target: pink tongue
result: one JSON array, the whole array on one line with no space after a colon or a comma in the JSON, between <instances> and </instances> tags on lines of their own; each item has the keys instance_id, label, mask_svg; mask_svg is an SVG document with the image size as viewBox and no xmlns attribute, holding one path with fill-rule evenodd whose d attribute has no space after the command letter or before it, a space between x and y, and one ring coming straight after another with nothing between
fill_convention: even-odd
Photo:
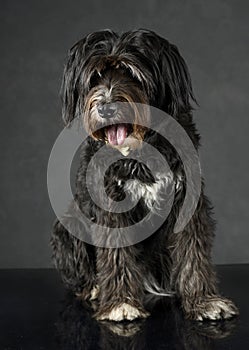
<instances>
[{"instance_id":1,"label":"pink tongue","mask_svg":"<svg viewBox=\"0 0 249 350\"><path fill-rule=\"evenodd\" d=\"M114 125L109 127L108 128L107 132L108 142L112 145L116 145L117 143L116 127L116 125Z\"/></svg>"},{"instance_id":2,"label":"pink tongue","mask_svg":"<svg viewBox=\"0 0 249 350\"><path fill-rule=\"evenodd\" d=\"M125 125L121 124L117 124L117 125L110 126L107 131L107 135L109 143L112 145L121 145L123 144L126 137L127 131L127 129Z\"/></svg>"},{"instance_id":3,"label":"pink tongue","mask_svg":"<svg viewBox=\"0 0 249 350\"><path fill-rule=\"evenodd\" d=\"M118 145L122 145L124 143L127 133L127 129L125 125L117 125L117 141Z\"/></svg>"}]
</instances>

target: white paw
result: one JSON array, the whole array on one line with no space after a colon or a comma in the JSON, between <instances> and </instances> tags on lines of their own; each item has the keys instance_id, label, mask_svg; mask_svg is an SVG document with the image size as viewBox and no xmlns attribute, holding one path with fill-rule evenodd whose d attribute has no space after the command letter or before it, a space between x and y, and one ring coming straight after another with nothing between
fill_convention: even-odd
<instances>
[{"instance_id":1,"label":"white paw","mask_svg":"<svg viewBox=\"0 0 249 350\"><path fill-rule=\"evenodd\" d=\"M233 303L233 302L227 299L223 298L217 298L211 299L210 297L210 300L206 300L200 305L200 309L201 310L197 311L196 318L196 320L201 321L205 319L215 320L222 319L227 319L232 317L238 314L238 311L236 307Z\"/></svg>"},{"instance_id":2,"label":"white paw","mask_svg":"<svg viewBox=\"0 0 249 350\"><path fill-rule=\"evenodd\" d=\"M117 321L127 320L131 321L138 318L144 318L148 316L149 315L147 312L138 310L137 308L125 303L122 304L113 308L110 312L106 313L103 314L98 317L99 320L106 320Z\"/></svg>"}]
</instances>

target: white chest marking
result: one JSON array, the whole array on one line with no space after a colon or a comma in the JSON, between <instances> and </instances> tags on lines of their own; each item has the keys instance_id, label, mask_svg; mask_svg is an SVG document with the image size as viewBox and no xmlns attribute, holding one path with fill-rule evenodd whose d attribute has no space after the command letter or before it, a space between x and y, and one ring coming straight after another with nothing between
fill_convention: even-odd
<instances>
[{"instance_id":1,"label":"white chest marking","mask_svg":"<svg viewBox=\"0 0 249 350\"><path fill-rule=\"evenodd\" d=\"M155 177L156 182L150 185L144 183L138 180L130 180L125 183L124 189L130 194L133 201L137 202L141 198L143 198L147 207L152 210L154 206L159 204L162 199L161 194L163 189L172 184L174 180L172 171L166 174L157 174ZM179 178L176 182L176 190L178 190L181 185L181 179Z\"/></svg>"}]
</instances>

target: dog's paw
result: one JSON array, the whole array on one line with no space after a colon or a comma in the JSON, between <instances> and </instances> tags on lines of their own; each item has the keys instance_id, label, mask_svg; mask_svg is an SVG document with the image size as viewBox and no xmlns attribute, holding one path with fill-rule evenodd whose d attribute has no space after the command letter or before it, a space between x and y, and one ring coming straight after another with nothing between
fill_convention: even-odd
<instances>
[{"instance_id":1,"label":"dog's paw","mask_svg":"<svg viewBox=\"0 0 249 350\"><path fill-rule=\"evenodd\" d=\"M187 316L192 319L199 321L208 320L215 320L228 319L233 317L239 314L239 312L237 308L231 300L225 298L219 297L209 297L205 298L196 304L194 304L192 309L187 312Z\"/></svg>"},{"instance_id":2,"label":"dog's paw","mask_svg":"<svg viewBox=\"0 0 249 350\"><path fill-rule=\"evenodd\" d=\"M149 316L149 313L145 311L140 310L137 308L128 304L129 303L124 303L114 307L108 312L100 313L96 318L101 321L102 320L106 320L119 322L120 321L127 320L131 321L135 319L141 318L145 318Z\"/></svg>"}]
</instances>

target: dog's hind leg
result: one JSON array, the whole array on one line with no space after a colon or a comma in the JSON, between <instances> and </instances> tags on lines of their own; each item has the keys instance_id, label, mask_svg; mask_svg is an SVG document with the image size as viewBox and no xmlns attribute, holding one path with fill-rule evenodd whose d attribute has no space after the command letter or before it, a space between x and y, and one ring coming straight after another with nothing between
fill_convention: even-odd
<instances>
[{"instance_id":1,"label":"dog's hind leg","mask_svg":"<svg viewBox=\"0 0 249 350\"><path fill-rule=\"evenodd\" d=\"M94 247L91 246L78 239L68 232L66 228L57 220L54 225L51 240L51 244L53 252L53 259L56 267L60 272L62 279L66 286L76 294L84 299L90 299L92 296L92 292L96 282L95 277L95 268Z\"/></svg>"},{"instance_id":2,"label":"dog's hind leg","mask_svg":"<svg viewBox=\"0 0 249 350\"><path fill-rule=\"evenodd\" d=\"M135 245L123 248L97 248L97 282L100 287L98 299L99 299L99 307L95 315L98 320L110 320L114 321L131 320L139 318L144 318L149 315L143 306L143 281L144 277L139 262L139 250Z\"/></svg>"},{"instance_id":3,"label":"dog's hind leg","mask_svg":"<svg viewBox=\"0 0 249 350\"><path fill-rule=\"evenodd\" d=\"M198 206L192 218L185 228L183 232L175 233L171 234L171 243L170 241L172 264L171 287L181 299L183 309L187 317L196 320L230 318L238 313L237 307L231 301L219 295L217 287L217 283L215 273L211 261L211 250L214 233L214 224L210 214L210 206L206 197L202 194L199 201Z\"/></svg>"}]
</instances>

